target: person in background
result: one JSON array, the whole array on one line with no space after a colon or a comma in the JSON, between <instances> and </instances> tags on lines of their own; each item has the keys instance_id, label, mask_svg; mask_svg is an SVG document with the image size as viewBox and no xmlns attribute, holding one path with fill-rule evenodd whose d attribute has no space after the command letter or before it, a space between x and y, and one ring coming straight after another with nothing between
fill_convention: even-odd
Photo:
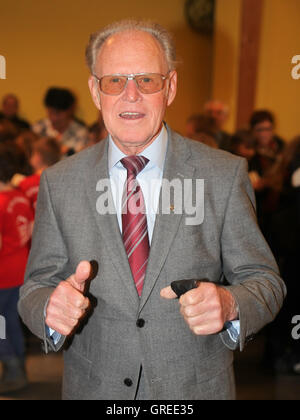
<instances>
[{"instance_id":1,"label":"person in background","mask_svg":"<svg viewBox=\"0 0 300 420\"><path fill-rule=\"evenodd\" d=\"M216 139L218 147L223 150L230 151L230 135L224 130L224 126L228 118L229 114L228 106L222 102L218 100L211 100L206 103L204 107L204 111L205 115L214 119L216 127Z\"/></svg>"},{"instance_id":2,"label":"person in background","mask_svg":"<svg viewBox=\"0 0 300 420\"><path fill-rule=\"evenodd\" d=\"M249 122L251 132L256 142L256 153L249 162L249 167L253 177L253 186L256 193L258 220L263 233L270 245L271 241L269 231L269 226L272 214L275 210L278 204L279 196L279 188L274 181L278 175L277 167L280 162L284 148L284 141L275 134L275 120L273 115L270 111L264 110L258 110L253 113Z\"/></svg>"},{"instance_id":3,"label":"person in background","mask_svg":"<svg viewBox=\"0 0 300 420\"><path fill-rule=\"evenodd\" d=\"M33 151L33 147L34 145L40 138L37 134L30 130L26 130L16 137L15 141L16 145L20 148L25 156L26 160L26 168L25 172L23 169L24 177L27 176L32 175L33 171L33 170L30 164L30 159ZM19 182L23 180L21 178ZM17 187L19 183L16 185Z\"/></svg>"},{"instance_id":4,"label":"person in background","mask_svg":"<svg viewBox=\"0 0 300 420\"><path fill-rule=\"evenodd\" d=\"M59 144L55 139L49 138L42 138L34 143L32 153L30 158L30 162L32 169L33 167L34 174L23 179L19 185L19 189L23 192L30 202L33 210L35 212L36 205L38 194L40 181L40 177L43 171L49 167L60 161L61 157L61 148Z\"/></svg>"},{"instance_id":5,"label":"person in background","mask_svg":"<svg viewBox=\"0 0 300 420\"><path fill-rule=\"evenodd\" d=\"M8 136L9 137L13 140L19 135L18 131L13 123L6 119L2 119L1 121L0 119L0 142L5 141L7 141Z\"/></svg>"},{"instance_id":6,"label":"person in background","mask_svg":"<svg viewBox=\"0 0 300 420\"><path fill-rule=\"evenodd\" d=\"M256 142L250 130L243 129L237 131L231 138L231 153L244 158L247 159L248 163L252 160L255 155L256 151ZM260 182L260 178L256 171L252 171L250 167L249 171L249 175L253 188L256 189Z\"/></svg>"},{"instance_id":7,"label":"person in background","mask_svg":"<svg viewBox=\"0 0 300 420\"><path fill-rule=\"evenodd\" d=\"M243 157L249 162L253 157L255 154L255 140L250 131L248 130L238 130L231 138L231 142L230 140L231 146L231 153L232 153L238 156Z\"/></svg>"},{"instance_id":8,"label":"person in background","mask_svg":"<svg viewBox=\"0 0 300 420\"><path fill-rule=\"evenodd\" d=\"M216 128L215 121L213 118L202 114L193 114L186 120L185 133L186 137L193 139L193 137L204 130L208 130L212 132L214 136L215 135L217 130Z\"/></svg>"},{"instance_id":9,"label":"person in background","mask_svg":"<svg viewBox=\"0 0 300 420\"><path fill-rule=\"evenodd\" d=\"M10 181L15 171L15 158L13 149L3 142L0 146L0 313L4 318L6 322L6 339L0 340L0 360L2 363L2 375L0 379L0 395L4 393L21 389L27 385L27 379L25 369L25 353L23 332L17 311L17 303L19 296L19 289L23 282L28 255L28 243L31 237L33 216L30 204L25 196L11 185Z\"/></svg>"},{"instance_id":10,"label":"person in background","mask_svg":"<svg viewBox=\"0 0 300 420\"><path fill-rule=\"evenodd\" d=\"M282 152L285 144L284 140L275 134L275 120L274 116L270 111L266 110L256 110L252 115L249 122L250 128L253 135L257 143L257 158L259 159L261 168L262 171L266 169L271 165Z\"/></svg>"},{"instance_id":11,"label":"person in background","mask_svg":"<svg viewBox=\"0 0 300 420\"><path fill-rule=\"evenodd\" d=\"M102 116L102 115L99 111L99 117L97 121L90 125L88 129L89 135L89 140L87 146L88 147L94 145L107 137L108 133L105 126Z\"/></svg>"},{"instance_id":12,"label":"person in background","mask_svg":"<svg viewBox=\"0 0 300 420\"><path fill-rule=\"evenodd\" d=\"M12 127L11 123L4 121L0 124L0 144L5 144L7 148L11 149L13 154L14 160L15 173L13 177L10 181L13 186L17 187L21 181L24 177L32 174L32 170L27 158L27 154L25 150L19 143L16 138L17 133Z\"/></svg>"},{"instance_id":13,"label":"person in background","mask_svg":"<svg viewBox=\"0 0 300 420\"><path fill-rule=\"evenodd\" d=\"M2 104L2 109L0 112L0 121L4 119L8 120L9 121L15 126L19 133L20 132L24 130L29 130L30 126L29 122L19 117L19 101L16 95L12 94L8 94L3 97Z\"/></svg>"},{"instance_id":14,"label":"person in background","mask_svg":"<svg viewBox=\"0 0 300 420\"><path fill-rule=\"evenodd\" d=\"M187 137L200 142L214 148L218 148L216 136L217 132L214 119L201 114L194 114L189 117L186 122L186 128L185 133L186 137Z\"/></svg>"},{"instance_id":15,"label":"person in background","mask_svg":"<svg viewBox=\"0 0 300 420\"><path fill-rule=\"evenodd\" d=\"M88 132L86 128L74 120L75 98L72 92L67 89L53 87L48 90L43 101L47 111L47 118L41 120L34 124L32 128L35 133L42 137L49 137L57 139L61 143L62 151L65 156L71 155L83 149L86 145L88 141Z\"/></svg>"},{"instance_id":16,"label":"person in background","mask_svg":"<svg viewBox=\"0 0 300 420\"><path fill-rule=\"evenodd\" d=\"M274 169L273 188L279 191L279 195L278 204L270 216L269 231L270 243L279 265L281 273L289 291L287 298L283 307L276 320L266 328L266 345L264 359L264 364L277 373L293 373L300 374L300 340L293 340L291 331L294 326L292 322L293 317L299 313L300 291L299 277L300 269L299 254L300 256L300 135L287 145L282 157L282 159Z\"/></svg>"}]
</instances>

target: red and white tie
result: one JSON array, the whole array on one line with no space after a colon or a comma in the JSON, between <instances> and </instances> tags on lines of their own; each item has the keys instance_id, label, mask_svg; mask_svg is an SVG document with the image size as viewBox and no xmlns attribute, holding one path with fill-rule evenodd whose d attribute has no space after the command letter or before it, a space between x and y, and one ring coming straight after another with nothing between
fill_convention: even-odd
<instances>
[{"instance_id":1,"label":"red and white tie","mask_svg":"<svg viewBox=\"0 0 300 420\"><path fill-rule=\"evenodd\" d=\"M122 235L124 244L128 259L139 296L141 296L150 250L147 223L145 203L141 188L136 178L138 174L147 164L149 160L142 156L129 156L120 160L122 164L127 170L127 180L124 187L122 202Z\"/></svg>"}]
</instances>

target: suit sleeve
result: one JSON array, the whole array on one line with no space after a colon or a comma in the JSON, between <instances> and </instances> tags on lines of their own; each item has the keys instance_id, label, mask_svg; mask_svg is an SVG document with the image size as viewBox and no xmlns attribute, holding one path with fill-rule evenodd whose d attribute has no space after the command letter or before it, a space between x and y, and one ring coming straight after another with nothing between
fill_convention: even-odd
<instances>
[{"instance_id":1,"label":"suit sleeve","mask_svg":"<svg viewBox=\"0 0 300 420\"><path fill-rule=\"evenodd\" d=\"M221 242L224 275L229 283L228 289L235 298L239 309L240 331L239 343L234 345L226 332L221 334L223 342L229 347L233 349L239 346L242 351L245 344L253 338L255 334L267 324L273 321L281 308L286 294L285 284L280 277L278 268L274 258L258 226L256 217L254 192L249 179L246 160L241 160L238 166L227 204L224 220Z\"/></svg>"},{"instance_id":2,"label":"suit sleeve","mask_svg":"<svg viewBox=\"0 0 300 420\"><path fill-rule=\"evenodd\" d=\"M69 277L67 267L68 259L66 249L62 235L58 225L50 195L46 173L44 172L41 178L40 187L36 211L35 224L33 234L31 250L26 270L24 284L20 291L20 299L18 305L19 312L23 321L33 333L44 341L45 351L48 352L49 345L54 352L61 347L65 339L63 336L57 346L54 346L53 342L46 333L45 322L45 314L49 298L59 283Z\"/></svg>"}]
</instances>

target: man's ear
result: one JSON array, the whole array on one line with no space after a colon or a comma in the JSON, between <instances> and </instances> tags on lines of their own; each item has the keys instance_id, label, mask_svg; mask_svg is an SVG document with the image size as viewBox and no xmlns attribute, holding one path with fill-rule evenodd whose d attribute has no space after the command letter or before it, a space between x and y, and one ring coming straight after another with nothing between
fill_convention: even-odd
<instances>
[{"instance_id":1,"label":"man's ear","mask_svg":"<svg viewBox=\"0 0 300 420\"><path fill-rule=\"evenodd\" d=\"M94 76L91 75L89 78L88 83L89 89L94 103L97 108L97 109L101 110L101 102L99 90L97 81L96 81Z\"/></svg>"},{"instance_id":2,"label":"man's ear","mask_svg":"<svg viewBox=\"0 0 300 420\"><path fill-rule=\"evenodd\" d=\"M176 70L175 70L170 73L168 89L167 94L167 106L170 106L174 100L176 95L177 89L177 74Z\"/></svg>"}]
</instances>

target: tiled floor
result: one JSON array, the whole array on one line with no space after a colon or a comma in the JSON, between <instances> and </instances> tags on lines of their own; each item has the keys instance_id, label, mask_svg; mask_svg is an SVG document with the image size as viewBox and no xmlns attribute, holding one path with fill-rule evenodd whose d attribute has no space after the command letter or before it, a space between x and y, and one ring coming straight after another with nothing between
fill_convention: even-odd
<instances>
[{"instance_id":1,"label":"tiled floor","mask_svg":"<svg viewBox=\"0 0 300 420\"><path fill-rule=\"evenodd\" d=\"M245 400L300 400L300 376L296 376L282 375L274 376L262 369L260 364L263 347L263 338L261 337L251 343L243 353L236 353L236 359L235 364L238 399ZM27 367L30 384L24 391L13 394L8 397L0 396L0 400L56 400L60 399L61 387L61 377L63 366L62 358L61 354L54 354L44 355L35 349L30 354L27 359Z\"/></svg>"}]
</instances>

